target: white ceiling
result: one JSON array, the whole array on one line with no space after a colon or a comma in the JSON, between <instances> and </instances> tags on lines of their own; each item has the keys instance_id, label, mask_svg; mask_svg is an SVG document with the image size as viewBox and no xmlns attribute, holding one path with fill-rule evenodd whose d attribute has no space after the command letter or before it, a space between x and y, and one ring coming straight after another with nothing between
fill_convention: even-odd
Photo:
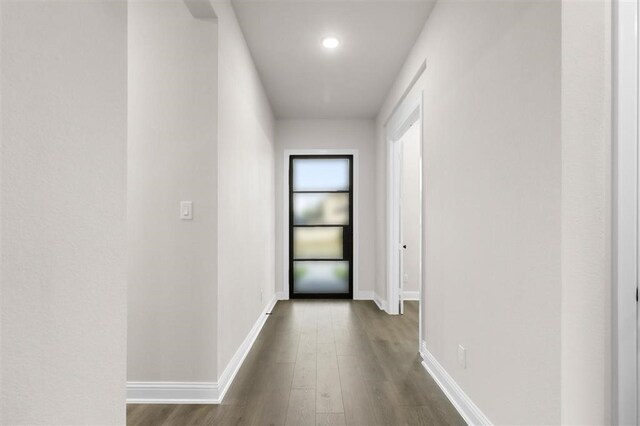
<instances>
[{"instance_id":1,"label":"white ceiling","mask_svg":"<svg viewBox=\"0 0 640 426\"><path fill-rule=\"evenodd\" d=\"M233 5L250 50L277 118L372 118L377 114L386 95L433 7L435 0L356 0L346 1L324 0L233 0ZM342 43L335 51L322 48L321 40L326 35L336 35Z\"/></svg>"}]
</instances>

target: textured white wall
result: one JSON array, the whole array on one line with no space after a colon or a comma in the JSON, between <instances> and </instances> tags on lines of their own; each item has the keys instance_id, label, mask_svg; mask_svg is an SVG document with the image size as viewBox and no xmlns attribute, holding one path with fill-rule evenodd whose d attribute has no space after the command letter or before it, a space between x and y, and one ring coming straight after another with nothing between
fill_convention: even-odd
<instances>
[{"instance_id":1,"label":"textured white wall","mask_svg":"<svg viewBox=\"0 0 640 426\"><path fill-rule=\"evenodd\" d=\"M2 236L1 375L1 424L29 424L125 424L126 330L126 253L125 231L126 209L127 41L127 7L125 1L61 2L3 1L0 27L1 37L2 148L1 227Z\"/></svg>"},{"instance_id":2,"label":"textured white wall","mask_svg":"<svg viewBox=\"0 0 640 426\"><path fill-rule=\"evenodd\" d=\"M599 0L588 2L562 2L562 284L562 424L611 424L611 158L611 2Z\"/></svg>"},{"instance_id":3,"label":"textured white wall","mask_svg":"<svg viewBox=\"0 0 640 426\"><path fill-rule=\"evenodd\" d=\"M357 149L359 154L359 192L358 196L359 268L359 291L373 291L374 287L375 235L374 216L375 176L375 124L373 120L357 119L349 120L277 120L276 125L276 133L277 149L275 157L276 189L276 275L276 286L279 291L286 292L289 284L284 282L283 265L283 216L287 213L283 211L283 172L284 150L289 149Z\"/></svg>"},{"instance_id":4,"label":"textured white wall","mask_svg":"<svg viewBox=\"0 0 640 426\"><path fill-rule=\"evenodd\" d=\"M231 5L227 1L214 4L219 26L219 108L218 227L218 375L220 375L259 317L263 309L274 295L274 210L274 122L272 112Z\"/></svg>"},{"instance_id":5,"label":"textured white wall","mask_svg":"<svg viewBox=\"0 0 640 426\"><path fill-rule=\"evenodd\" d=\"M421 283L420 270L420 259L421 229L420 217L421 213L420 194L420 133L419 123L415 123L401 138L402 148L401 210L402 232L402 241L407 247L403 253L403 273L409 280L403 283L403 291L408 292L419 292Z\"/></svg>"},{"instance_id":6,"label":"textured white wall","mask_svg":"<svg viewBox=\"0 0 640 426\"><path fill-rule=\"evenodd\" d=\"M216 267L216 213L217 65L217 23L213 20L194 19L182 0L158 2L131 2L129 6L129 76L128 211L128 381L157 381L214 382L217 378L216 322L217 318ZM179 219L180 200L193 200L194 220L184 221Z\"/></svg>"},{"instance_id":7,"label":"textured white wall","mask_svg":"<svg viewBox=\"0 0 640 426\"><path fill-rule=\"evenodd\" d=\"M560 419L560 314L561 290L560 252L561 218L561 149L560 128L561 2L521 2L441 2L437 3L378 117L378 135L384 132L382 125L425 57L428 67L414 90L424 90L423 144L425 249L424 266L426 274L423 325L428 349L473 400L495 424L559 424ZM385 156L385 140L378 138L379 214L378 235L384 242ZM455 357L458 344L467 347L467 369L460 368ZM384 295L384 275L375 290ZM384 261L384 247L381 243L377 263Z\"/></svg>"}]
</instances>

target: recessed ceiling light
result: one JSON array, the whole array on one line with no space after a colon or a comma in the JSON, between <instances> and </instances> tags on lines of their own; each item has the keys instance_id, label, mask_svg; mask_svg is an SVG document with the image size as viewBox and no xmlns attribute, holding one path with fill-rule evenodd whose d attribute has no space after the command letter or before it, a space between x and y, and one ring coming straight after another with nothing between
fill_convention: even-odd
<instances>
[{"instance_id":1,"label":"recessed ceiling light","mask_svg":"<svg viewBox=\"0 0 640 426\"><path fill-rule=\"evenodd\" d=\"M322 43L323 46L328 49L334 49L338 47L341 41L337 38L332 36L328 36L328 37L323 38Z\"/></svg>"}]
</instances>

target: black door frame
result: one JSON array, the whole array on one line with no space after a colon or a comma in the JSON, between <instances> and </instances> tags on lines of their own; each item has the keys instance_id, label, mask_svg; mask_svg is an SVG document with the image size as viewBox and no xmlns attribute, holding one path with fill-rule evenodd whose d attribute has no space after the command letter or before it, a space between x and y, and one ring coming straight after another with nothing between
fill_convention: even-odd
<instances>
[{"instance_id":1,"label":"black door frame","mask_svg":"<svg viewBox=\"0 0 640 426\"><path fill-rule=\"evenodd\" d=\"M288 185L289 207L289 225L289 298L292 299L353 299L353 228L353 194L354 190L353 169L354 155L350 154L329 154L315 155L309 154L293 155L289 155L289 181ZM349 289L348 293L300 293L296 294L294 291L294 282L293 265L295 260L293 255L294 231L296 227L343 227L343 260L349 262ZM349 191L293 191L293 161L297 159L349 159ZM294 225L293 208L293 197L294 193L348 193L349 195L349 221L348 225ZM336 259L297 259L307 261L321 261L334 260Z\"/></svg>"}]
</instances>

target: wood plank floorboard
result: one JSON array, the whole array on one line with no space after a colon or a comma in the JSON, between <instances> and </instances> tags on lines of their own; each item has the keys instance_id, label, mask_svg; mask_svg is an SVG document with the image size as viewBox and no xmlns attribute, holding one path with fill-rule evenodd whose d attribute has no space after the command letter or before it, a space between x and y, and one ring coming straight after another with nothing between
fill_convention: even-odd
<instances>
[{"instance_id":1,"label":"wood plank floorboard","mask_svg":"<svg viewBox=\"0 0 640 426\"><path fill-rule=\"evenodd\" d=\"M127 424L131 426L197 426L227 425L284 426L304 426L435 425L456 426L465 424L455 409L421 365L421 359L418 353L418 302L406 302L404 316L390 316L383 312L371 301L297 300L277 303L223 401L221 405L128 404L127 409Z\"/></svg>"}]
</instances>

